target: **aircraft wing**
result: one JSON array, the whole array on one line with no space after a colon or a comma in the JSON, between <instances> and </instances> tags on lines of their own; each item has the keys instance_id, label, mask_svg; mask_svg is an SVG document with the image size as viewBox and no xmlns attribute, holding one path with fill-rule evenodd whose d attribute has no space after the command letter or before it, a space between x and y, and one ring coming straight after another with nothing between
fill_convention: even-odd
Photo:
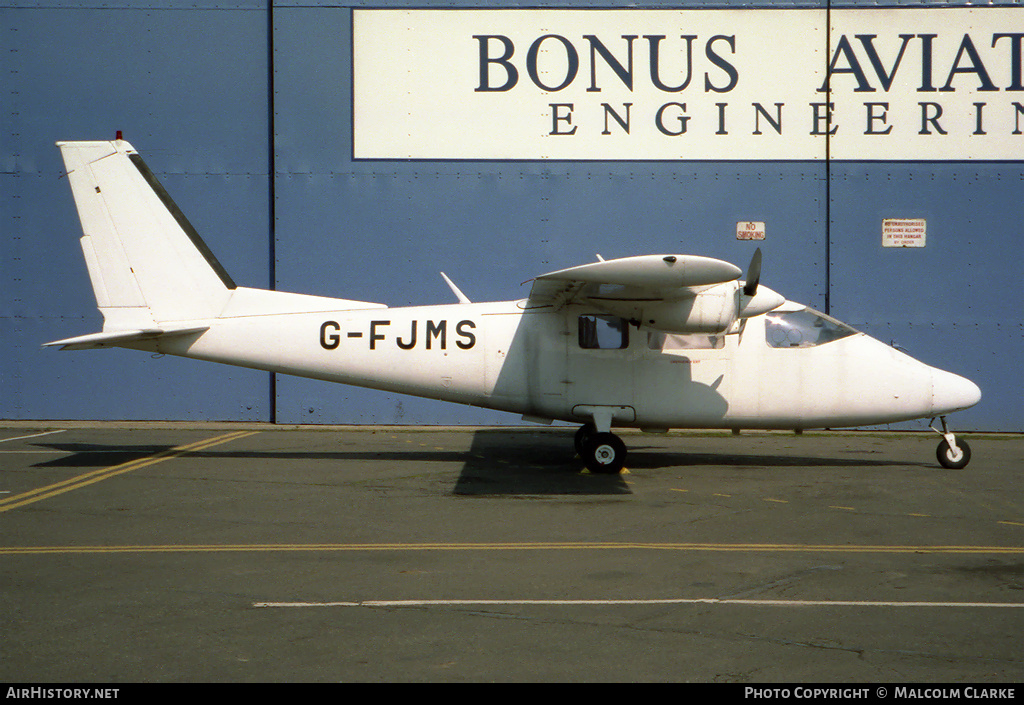
<instances>
[{"instance_id":1,"label":"aircraft wing","mask_svg":"<svg viewBox=\"0 0 1024 705\"><path fill-rule=\"evenodd\" d=\"M596 303L656 302L675 299L695 293L703 288L735 280L741 275L742 271L731 263L711 258L688 255L646 255L597 262L556 271L536 277L525 308L560 307L572 302L589 301Z\"/></svg>"}]
</instances>

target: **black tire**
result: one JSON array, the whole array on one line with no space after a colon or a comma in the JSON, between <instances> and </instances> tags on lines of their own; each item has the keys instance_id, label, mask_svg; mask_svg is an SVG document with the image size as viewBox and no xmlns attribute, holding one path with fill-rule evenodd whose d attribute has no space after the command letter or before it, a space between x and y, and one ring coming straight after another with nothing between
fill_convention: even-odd
<instances>
[{"instance_id":1,"label":"black tire","mask_svg":"<svg viewBox=\"0 0 1024 705\"><path fill-rule=\"evenodd\" d=\"M959 457L955 457L947 441L943 439L938 446L936 454L938 462L944 467L950 469L961 469L967 466L971 458L971 449L965 440L961 439L956 439L956 444L960 451Z\"/></svg>"},{"instance_id":2,"label":"black tire","mask_svg":"<svg viewBox=\"0 0 1024 705\"><path fill-rule=\"evenodd\" d=\"M592 423L587 423L580 427L577 431L574 439L575 449L577 453L581 458L585 457L587 444L588 440L596 433L596 429Z\"/></svg>"},{"instance_id":3,"label":"black tire","mask_svg":"<svg viewBox=\"0 0 1024 705\"><path fill-rule=\"evenodd\" d=\"M583 456L585 463L590 472L597 474L619 474L624 467L627 453L626 446L620 438L611 433L595 433L588 439Z\"/></svg>"}]
</instances>

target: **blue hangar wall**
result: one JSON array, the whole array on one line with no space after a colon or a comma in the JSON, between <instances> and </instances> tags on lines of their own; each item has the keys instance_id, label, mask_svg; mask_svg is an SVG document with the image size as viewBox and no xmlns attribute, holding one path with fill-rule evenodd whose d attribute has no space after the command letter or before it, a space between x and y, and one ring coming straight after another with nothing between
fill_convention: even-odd
<instances>
[{"instance_id":1,"label":"blue hangar wall","mask_svg":"<svg viewBox=\"0 0 1024 705\"><path fill-rule=\"evenodd\" d=\"M244 285L403 305L453 301L438 272L445 270L473 301L524 297L523 282L537 274L593 260L653 252L682 252L723 258L744 267L758 244L766 255L762 281L790 298L824 310L937 366L968 376L982 386L984 401L955 420L958 429L1022 431L1024 419L1019 239L1024 216L1024 142L1013 103L1024 102L1020 65L1022 21L1011 15L1006 30L965 29L957 15L935 18L883 40L882 30L838 28L834 20L856 3L648 3L642 11L711 9L750 29L665 32L665 43L690 41L694 85L667 98L661 126L678 131L686 102L692 112L693 153L543 154L544 145L504 151L524 117L515 111L490 114L468 142L430 135L410 146L386 117L394 142L373 132L379 121L359 111L372 100L353 81L369 68L353 65L382 47L430 70L432 58L409 51L403 31L353 36L354 18L374 4L234 1L8 2L0 7L2 122L0 133L0 417L12 419L186 419L330 423L515 423L510 415L192 361L119 350L63 353L39 347L45 341L97 331L101 324L77 241L80 229L55 140L112 138L117 129L138 149L235 280ZM592 132L576 151L602 147L601 131L620 134L630 100L642 111L641 98L613 92L615 66L583 38L593 14L568 20L580 62L576 99L554 90L542 96L546 136L575 127ZM820 64L810 72L818 98L753 96L740 61L744 41L776 30L757 26L766 10L820 14L809 40ZM464 38L479 60L470 70L472 98L509 80L501 37L558 35L537 22L535 14L567 5L537 1L512 21ZM530 72L527 44L520 42L507 65L519 65L520 95L534 99L570 67ZM882 221L891 217L926 223L926 247L882 247ZM595 33L624 74L623 36L635 35L637 58L656 43L644 15L635 29ZM514 3L419 1L385 6L436 11L446 23L457 9L514 7ZM837 141L848 134L883 133L891 125L909 136L886 142L879 154ZM900 55L918 72L903 108L888 98ZM383 108L430 126L417 112L424 97L408 94ZM765 223L762 242L737 239L738 222ZM835 94L838 132L827 139L823 107ZM969 90L968 106L983 103L958 123L949 104ZM469 113L454 96L426 97L456 116ZM716 147L715 132L765 139ZM537 61L568 48L549 36ZM437 71L396 86L448 80ZM619 10L627 4L593 2L588 12ZM943 32L955 34L954 55L942 45ZM858 113L838 113L846 99L856 99ZM684 69L664 63L665 81ZM823 79L831 56L834 87ZM601 83L609 96L587 96ZM378 75L381 96L392 85ZM1000 9L1024 14L1015 2Z\"/></svg>"}]
</instances>

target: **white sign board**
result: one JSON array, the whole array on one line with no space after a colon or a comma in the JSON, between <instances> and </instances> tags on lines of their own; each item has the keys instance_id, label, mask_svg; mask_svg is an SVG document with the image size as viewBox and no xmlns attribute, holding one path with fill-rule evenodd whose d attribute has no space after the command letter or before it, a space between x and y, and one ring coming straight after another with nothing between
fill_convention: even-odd
<instances>
[{"instance_id":1,"label":"white sign board","mask_svg":"<svg viewBox=\"0 0 1024 705\"><path fill-rule=\"evenodd\" d=\"M682 10L638 9L353 9L353 149L355 159L612 160L825 160L1024 160L1024 7L924 8Z\"/></svg>"},{"instance_id":2,"label":"white sign board","mask_svg":"<svg viewBox=\"0 0 1024 705\"><path fill-rule=\"evenodd\" d=\"M764 222L738 222L736 236L738 240L764 240L766 231Z\"/></svg>"},{"instance_id":3,"label":"white sign board","mask_svg":"<svg viewBox=\"0 0 1024 705\"><path fill-rule=\"evenodd\" d=\"M884 219L882 227L882 241L883 247L926 247L926 219Z\"/></svg>"}]
</instances>

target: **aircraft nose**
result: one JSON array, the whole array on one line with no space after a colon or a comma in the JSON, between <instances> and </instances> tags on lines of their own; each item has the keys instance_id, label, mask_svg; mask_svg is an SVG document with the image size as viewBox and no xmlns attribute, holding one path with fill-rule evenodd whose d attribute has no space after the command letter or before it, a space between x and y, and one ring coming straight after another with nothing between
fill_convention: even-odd
<instances>
[{"instance_id":1,"label":"aircraft nose","mask_svg":"<svg viewBox=\"0 0 1024 705\"><path fill-rule=\"evenodd\" d=\"M941 415L973 406L981 400L981 392L979 387L971 381L965 378L945 371L935 370L932 375L932 406L934 415Z\"/></svg>"}]
</instances>

